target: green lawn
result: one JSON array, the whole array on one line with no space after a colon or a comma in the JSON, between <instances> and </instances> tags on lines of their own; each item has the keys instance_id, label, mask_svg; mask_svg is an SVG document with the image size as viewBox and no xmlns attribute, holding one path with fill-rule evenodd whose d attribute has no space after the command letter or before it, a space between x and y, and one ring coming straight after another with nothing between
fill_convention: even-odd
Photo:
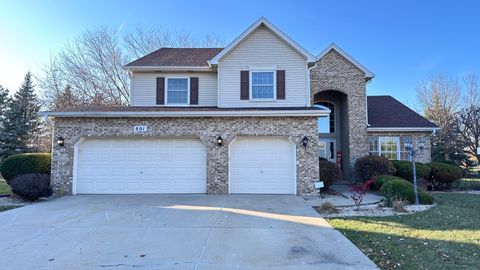
<instances>
[{"instance_id":1,"label":"green lawn","mask_svg":"<svg viewBox=\"0 0 480 270\"><path fill-rule=\"evenodd\" d=\"M424 212L410 215L387 217L335 218L328 220L334 227L345 235L382 269L477 269L480 265L480 195L445 193L433 195L438 205L432 209Z\"/></svg>"},{"instance_id":2,"label":"green lawn","mask_svg":"<svg viewBox=\"0 0 480 270\"><path fill-rule=\"evenodd\" d=\"M10 187L3 178L0 177L0 195L10 194L11 192Z\"/></svg>"}]
</instances>

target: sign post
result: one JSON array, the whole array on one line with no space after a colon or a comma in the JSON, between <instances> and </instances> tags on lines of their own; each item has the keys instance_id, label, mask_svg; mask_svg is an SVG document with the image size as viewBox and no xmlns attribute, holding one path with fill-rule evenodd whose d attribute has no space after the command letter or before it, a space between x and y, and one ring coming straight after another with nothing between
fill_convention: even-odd
<instances>
[{"instance_id":1,"label":"sign post","mask_svg":"<svg viewBox=\"0 0 480 270\"><path fill-rule=\"evenodd\" d=\"M318 189L320 194L320 197L323 198L322 189L323 187L324 189L324 183L323 181L319 181L314 183L316 189Z\"/></svg>"}]
</instances>

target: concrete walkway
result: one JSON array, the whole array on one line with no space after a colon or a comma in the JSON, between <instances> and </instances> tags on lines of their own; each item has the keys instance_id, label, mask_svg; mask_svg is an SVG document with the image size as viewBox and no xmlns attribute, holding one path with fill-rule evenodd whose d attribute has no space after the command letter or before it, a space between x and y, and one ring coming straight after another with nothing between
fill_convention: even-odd
<instances>
[{"instance_id":1,"label":"concrete walkway","mask_svg":"<svg viewBox=\"0 0 480 270\"><path fill-rule=\"evenodd\" d=\"M0 269L174 269L206 270L227 269L258 270L275 269L377 269L375 265L356 247L339 232L335 230L310 207L300 196L208 196L204 195L154 196L137 196L69 196L0 213L0 253L1 258Z\"/></svg>"}]
</instances>

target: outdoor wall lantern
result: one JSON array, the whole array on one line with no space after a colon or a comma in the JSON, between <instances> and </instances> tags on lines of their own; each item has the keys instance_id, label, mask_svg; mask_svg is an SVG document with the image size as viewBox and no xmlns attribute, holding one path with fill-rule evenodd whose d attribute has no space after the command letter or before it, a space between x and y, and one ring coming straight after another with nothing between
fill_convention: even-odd
<instances>
[{"instance_id":1,"label":"outdoor wall lantern","mask_svg":"<svg viewBox=\"0 0 480 270\"><path fill-rule=\"evenodd\" d=\"M58 145L62 147L64 146L65 142L64 138L60 136L56 139Z\"/></svg>"},{"instance_id":2,"label":"outdoor wall lantern","mask_svg":"<svg viewBox=\"0 0 480 270\"><path fill-rule=\"evenodd\" d=\"M218 136L218 138L216 140L218 146L222 146L223 144L223 138L220 136Z\"/></svg>"},{"instance_id":3,"label":"outdoor wall lantern","mask_svg":"<svg viewBox=\"0 0 480 270\"><path fill-rule=\"evenodd\" d=\"M419 205L418 191L417 186L416 165L416 156L424 150L425 146L425 141L421 137L417 143L418 149L418 150L414 149L413 142L409 139L406 140L404 144L405 148L409 153L410 158L412 163L413 171L414 189L415 201L415 205Z\"/></svg>"},{"instance_id":4,"label":"outdoor wall lantern","mask_svg":"<svg viewBox=\"0 0 480 270\"><path fill-rule=\"evenodd\" d=\"M306 151L306 148L308 144L309 140L307 136L304 136L302 140L302 144L304 147Z\"/></svg>"}]
</instances>

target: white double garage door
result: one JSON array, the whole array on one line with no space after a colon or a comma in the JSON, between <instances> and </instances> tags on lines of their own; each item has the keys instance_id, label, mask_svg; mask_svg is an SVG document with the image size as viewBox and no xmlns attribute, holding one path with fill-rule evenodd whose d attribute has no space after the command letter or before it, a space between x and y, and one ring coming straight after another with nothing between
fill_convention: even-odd
<instances>
[{"instance_id":1,"label":"white double garage door","mask_svg":"<svg viewBox=\"0 0 480 270\"><path fill-rule=\"evenodd\" d=\"M75 146L73 194L146 194L205 193L207 188L207 148L199 139L86 139ZM295 145L286 138L282 137L239 137L228 146L216 146L220 147L228 147L229 155L228 173L229 193L250 194L295 194L296 187L295 164Z\"/></svg>"}]
</instances>

